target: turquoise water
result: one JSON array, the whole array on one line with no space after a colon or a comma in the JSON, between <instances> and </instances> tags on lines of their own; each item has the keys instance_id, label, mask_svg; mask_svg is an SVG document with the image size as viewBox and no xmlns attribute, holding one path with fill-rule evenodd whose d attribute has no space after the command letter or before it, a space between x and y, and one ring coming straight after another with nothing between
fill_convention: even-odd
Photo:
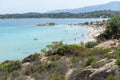
<instances>
[{"instance_id":1,"label":"turquoise water","mask_svg":"<svg viewBox=\"0 0 120 80\"><path fill-rule=\"evenodd\" d=\"M0 56L0 61L9 60L7 59L11 60L22 59L27 56L36 52L38 52L48 44L55 41L63 41L65 43L78 43L84 40L86 36L90 31L91 30L90 28L75 26L68 26L64 24L78 23L82 23L88 21L88 22L93 21L100 21L104 19L6 19L4 20L0 19ZM41 23L45 23L48 22L54 22L61 25L55 26L46 26L40 27L42 26L37 26L35 25ZM84 37L80 36L83 34L84 34ZM34 39L38 38L37 39L37 40Z\"/></svg>"}]
</instances>

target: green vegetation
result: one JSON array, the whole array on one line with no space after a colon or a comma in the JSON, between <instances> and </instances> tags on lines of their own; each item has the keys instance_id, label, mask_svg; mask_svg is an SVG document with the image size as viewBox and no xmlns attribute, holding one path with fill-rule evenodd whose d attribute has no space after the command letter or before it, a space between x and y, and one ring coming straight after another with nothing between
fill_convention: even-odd
<instances>
[{"instance_id":1,"label":"green vegetation","mask_svg":"<svg viewBox=\"0 0 120 80\"><path fill-rule=\"evenodd\" d=\"M105 31L99 36L98 35L98 40L104 40L115 39L119 39L120 37L120 17L118 16L119 17L115 17L109 20L108 19L108 23Z\"/></svg>"},{"instance_id":2,"label":"green vegetation","mask_svg":"<svg viewBox=\"0 0 120 80\"><path fill-rule=\"evenodd\" d=\"M20 61L6 61L0 64L0 71L11 72L15 70L16 70L20 69L22 64L21 63Z\"/></svg>"},{"instance_id":3,"label":"green vegetation","mask_svg":"<svg viewBox=\"0 0 120 80\"><path fill-rule=\"evenodd\" d=\"M84 55L82 56L87 55L86 52L87 54L87 50L83 47L82 46L77 44L72 45L68 45L66 44L62 46L63 47L58 48L58 50L52 53L52 55L56 55L57 53L57 55L66 56L72 55L73 56L80 56Z\"/></svg>"},{"instance_id":4,"label":"green vegetation","mask_svg":"<svg viewBox=\"0 0 120 80\"><path fill-rule=\"evenodd\" d=\"M120 67L120 46L116 45L116 47L112 48L105 48L93 47L100 44L96 42L89 42L85 44L84 43L76 44L64 44L61 42L53 42L53 43L46 46L46 48L42 49L40 53L36 53L27 57L20 61L6 61L0 64L0 80L27 80L27 77L29 77L33 79L34 80L66 80L66 74L68 74L70 70L71 75L69 75L69 79L67 80L120 80L117 78L120 78L118 74L119 74L119 68L115 66L118 66ZM119 38L117 34L116 36L116 31L118 34L120 29L119 23L119 19L115 18L111 18L113 19L109 20L107 27L105 32L109 32L113 35L109 35L108 33L105 35L110 37L108 39L114 36L114 38ZM111 61L116 61L116 65ZM90 77L91 75L92 73L92 77ZM114 25L115 29L113 27ZM119 40L118 43L120 43Z\"/></svg>"},{"instance_id":5,"label":"green vegetation","mask_svg":"<svg viewBox=\"0 0 120 80\"><path fill-rule=\"evenodd\" d=\"M37 26L54 26L58 24L51 22L47 23L41 24L37 24Z\"/></svg>"},{"instance_id":6,"label":"green vegetation","mask_svg":"<svg viewBox=\"0 0 120 80\"><path fill-rule=\"evenodd\" d=\"M8 80L6 79L15 80L13 79L20 80L25 80L26 78L26 76L30 76L36 80L42 79L44 80L48 79L49 80L65 80L65 75L69 67L74 68L76 68L78 70L77 73L74 73L73 77L74 76L78 76L78 72L79 74L84 70L78 68L84 68L91 65L94 67L99 66L101 65L97 64L97 61L102 60L100 59L105 58L104 54L106 54L111 51L106 49L90 48L85 48L84 45L78 44L73 44L67 45L69 44L63 44L62 42L58 43L49 44L45 49L45 53L43 54L39 54L35 53L36 54L31 55L24 59L20 62L21 61L6 61L0 64L0 71L2 74L0 77L2 80ZM48 57L43 61L41 61L42 57L42 55L45 55L43 56ZM26 64L26 62L29 63L31 64ZM79 62L83 61L82 62L82 63ZM22 65L23 62L23 67ZM2 76L3 78L1 78ZM4 75L5 74L7 75Z\"/></svg>"},{"instance_id":7,"label":"green vegetation","mask_svg":"<svg viewBox=\"0 0 120 80\"><path fill-rule=\"evenodd\" d=\"M43 79L50 78L50 80L53 79L51 80L58 79L56 80L64 79L64 77L66 69L66 63L63 61L57 61L53 62L40 64L34 64L36 63L31 64L28 66L27 67L24 72L24 75L31 76L32 76L37 80L43 78Z\"/></svg>"},{"instance_id":8,"label":"green vegetation","mask_svg":"<svg viewBox=\"0 0 120 80\"><path fill-rule=\"evenodd\" d=\"M120 45L117 49L118 58L117 59L116 63L120 68Z\"/></svg>"},{"instance_id":9,"label":"green vegetation","mask_svg":"<svg viewBox=\"0 0 120 80\"><path fill-rule=\"evenodd\" d=\"M86 66L88 66L96 62L97 60L95 57L91 56L91 58L90 56L86 62Z\"/></svg>"},{"instance_id":10,"label":"green vegetation","mask_svg":"<svg viewBox=\"0 0 120 80\"><path fill-rule=\"evenodd\" d=\"M49 25L52 26L57 25L55 23L51 22L50 21Z\"/></svg>"},{"instance_id":11,"label":"green vegetation","mask_svg":"<svg viewBox=\"0 0 120 80\"><path fill-rule=\"evenodd\" d=\"M70 80L81 80L81 77L80 79L79 74L81 74L84 70L84 68L78 68L78 69L74 71L69 79ZM88 79L84 79L82 80L86 80Z\"/></svg>"},{"instance_id":12,"label":"green vegetation","mask_svg":"<svg viewBox=\"0 0 120 80\"><path fill-rule=\"evenodd\" d=\"M117 80L117 77L112 75L109 75L107 79L105 80Z\"/></svg>"},{"instance_id":13,"label":"green vegetation","mask_svg":"<svg viewBox=\"0 0 120 80\"><path fill-rule=\"evenodd\" d=\"M0 15L1 20L2 19L7 18L110 18L114 16L120 15L120 11L116 11L106 10L103 10L99 11L88 12L82 13L32 13L18 14L10 14Z\"/></svg>"},{"instance_id":14,"label":"green vegetation","mask_svg":"<svg viewBox=\"0 0 120 80\"><path fill-rule=\"evenodd\" d=\"M24 63L27 62L32 62L36 61L40 59L40 54L35 53L34 55L31 55L25 58L25 60L24 58L22 62Z\"/></svg>"},{"instance_id":15,"label":"green vegetation","mask_svg":"<svg viewBox=\"0 0 120 80\"><path fill-rule=\"evenodd\" d=\"M97 42L87 42L85 45L86 48L92 48L98 44Z\"/></svg>"}]
</instances>

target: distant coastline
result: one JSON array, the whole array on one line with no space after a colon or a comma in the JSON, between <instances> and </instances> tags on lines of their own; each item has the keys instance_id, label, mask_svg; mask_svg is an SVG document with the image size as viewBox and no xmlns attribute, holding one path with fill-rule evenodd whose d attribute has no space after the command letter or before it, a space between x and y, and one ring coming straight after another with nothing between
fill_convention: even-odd
<instances>
[{"instance_id":1,"label":"distant coastline","mask_svg":"<svg viewBox=\"0 0 120 80\"><path fill-rule=\"evenodd\" d=\"M13 14L0 14L0 19L13 19L28 18L110 18L116 15L119 15L120 13L120 11L116 11L106 10L102 10L100 11L96 11L81 13L67 13L69 12L63 13L65 12L61 13L27 13L19 14L21 13Z\"/></svg>"}]
</instances>

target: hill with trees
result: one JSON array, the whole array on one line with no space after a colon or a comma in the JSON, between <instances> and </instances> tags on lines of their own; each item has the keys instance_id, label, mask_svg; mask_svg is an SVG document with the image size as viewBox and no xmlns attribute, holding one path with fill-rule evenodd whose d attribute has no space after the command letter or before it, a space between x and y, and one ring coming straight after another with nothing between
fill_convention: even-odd
<instances>
[{"instance_id":1,"label":"hill with trees","mask_svg":"<svg viewBox=\"0 0 120 80\"><path fill-rule=\"evenodd\" d=\"M13 18L110 18L114 16L120 15L120 11L116 11L106 10L102 10L100 11L87 12L81 13L31 13L17 14L2 14L0 15L0 19Z\"/></svg>"},{"instance_id":2,"label":"hill with trees","mask_svg":"<svg viewBox=\"0 0 120 80\"><path fill-rule=\"evenodd\" d=\"M104 40L115 39L119 39L120 37L120 17L118 16L113 18L109 20L108 21L108 25L107 23L106 29L103 33L98 36L98 40Z\"/></svg>"}]
</instances>

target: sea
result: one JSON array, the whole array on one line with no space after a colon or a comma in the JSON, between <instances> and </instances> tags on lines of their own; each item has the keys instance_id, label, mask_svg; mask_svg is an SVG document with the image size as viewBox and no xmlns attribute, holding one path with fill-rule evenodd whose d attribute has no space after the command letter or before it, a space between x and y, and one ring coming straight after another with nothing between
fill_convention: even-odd
<instances>
[{"instance_id":1,"label":"sea","mask_svg":"<svg viewBox=\"0 0 120 80\"><path fill-rule=\"evenodd\" d=\"M92 22L106 20L105 18L98 18L80 19L70 18L62 19L58 19L40 18L23 19L25 18L21 19L0 19L0 62L7 60L15 60L19 59L19 60L23 59L29 55L33 54L37 52L38 52L42 51L40 50L46 47L46 45L50 44L57 41L57 42L61 41L66 44L72 44L76 43L78 44L84 41L89 33L90 33L91 29L90 27L78 26L70 26L66 24L75 24L87 22ZM37 24L50 23L48 22L53 22L57 24L59 25L51 26L36 26Z\"/></svg>"}]
</instances>

